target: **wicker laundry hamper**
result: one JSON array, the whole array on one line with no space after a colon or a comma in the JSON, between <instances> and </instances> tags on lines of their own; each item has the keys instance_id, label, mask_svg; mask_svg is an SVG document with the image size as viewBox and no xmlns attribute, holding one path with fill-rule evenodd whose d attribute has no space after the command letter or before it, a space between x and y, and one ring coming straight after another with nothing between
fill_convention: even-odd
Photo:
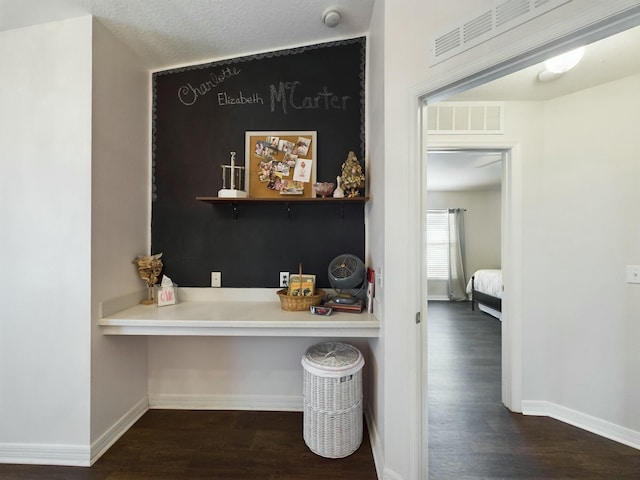
<instances>
[{"instance_id":1,"label":"wicker laundry hamper","mask_svg":"<svg viewBox=\"0 0 640 480\"><path fill-rule=\"evenodd\" d=\"M335 342L326 342L309 347L302 359L302 365L304 369L303 404L303 434L305 442L312 452L327 458L343 458L355 452L361 444L363 432L362 381L362 369L364 365L364 359L360 351L351 345Z\"/></svg>"}]
</instances>

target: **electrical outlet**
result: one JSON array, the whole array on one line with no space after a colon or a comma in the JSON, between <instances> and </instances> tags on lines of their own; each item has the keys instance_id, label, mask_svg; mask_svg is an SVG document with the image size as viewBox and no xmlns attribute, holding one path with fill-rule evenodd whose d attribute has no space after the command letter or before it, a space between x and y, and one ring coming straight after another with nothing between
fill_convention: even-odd
<instances>
[{"instance_id":1,"label":"electrical outlet","mask_svg":"<svg viewBox=\"0 0 640 480\"><path fill-rule=\"evenodd\" d=\"M221 287L221 272L211 272L211 287Z\"/></svg>"},{"instance_id":2,"label":"electrical outlet","mask_svg":"<svg viewBox=\"0 0 640 480\"><path fill-rule=\"evenodd\" d=\"M288 286L289 278L289 272L280 272L279 282L279 286L282 287L286 287Z\"/></svg>"},{"instance_id":3,"label":"electrical outlet","mask_svg":"<svg viewBox=\"0 0 640 480\"><path fill-rule=\"evenodd\" d=\"M640 266L638 265L627 265L627 283L640 284Z\"/></svg>"}]
</instances>

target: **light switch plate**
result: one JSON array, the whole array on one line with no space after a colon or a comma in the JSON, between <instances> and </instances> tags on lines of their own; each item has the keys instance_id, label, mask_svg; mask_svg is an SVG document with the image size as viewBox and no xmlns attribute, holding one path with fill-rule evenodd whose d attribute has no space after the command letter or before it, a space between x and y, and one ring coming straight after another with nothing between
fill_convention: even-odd
<instances>
[{"instance_id":1,"label":"light switch plate","mask_svg":"<svg viewBox=\"0 0 640 480\"><path fill-rule=\"evenodd\" d=\"M640 284L640 265L627 265L627 283Z\"/></svg>"}]
</instances>

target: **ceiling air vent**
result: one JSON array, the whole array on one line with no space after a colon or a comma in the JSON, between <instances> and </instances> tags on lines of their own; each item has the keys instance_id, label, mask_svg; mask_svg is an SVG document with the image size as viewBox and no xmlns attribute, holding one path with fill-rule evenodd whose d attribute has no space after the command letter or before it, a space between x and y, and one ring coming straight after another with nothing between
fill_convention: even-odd
<instances>
[{"instance_id":1,"label":"ceiling air vent","mask_svg":"<svg viewBox=\"0 0 640 480\"><path fill-rule=\"evenodd\" d=\"M573 0L500 0L493 8L482 11L459 24L451 27L432 37L431 43L429 65L431 66L461 53L490 39L498 36L507 31L532 20L560 6L568 3Z\"/></svg>"},{"instance_id":2,"label":"ceiling air vent","mask_svg":"<svg viewBox=\"0 0 640 480\"><path fill-rule=\"evenodd\" d=\"M429 134L503 134L503 102L441 102L427 107L427 130Z\"/></svg>"}]
</instances>

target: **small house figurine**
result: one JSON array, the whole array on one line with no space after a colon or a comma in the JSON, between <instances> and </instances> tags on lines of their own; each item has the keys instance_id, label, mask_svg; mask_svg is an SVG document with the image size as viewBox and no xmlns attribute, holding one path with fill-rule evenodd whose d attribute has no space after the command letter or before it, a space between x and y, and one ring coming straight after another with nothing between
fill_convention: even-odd
<instances>
[{"instance_id":1,"label":"small house figurine","mask_svg":"<svg viewBox=\"0 0 640 480\"><path fill-rule=\"evenodd\" d=\"M364 184L365 177L362 171L362 167L359 163L354 151L350 151L347 160L342 164L341 186L347 197L355 197L359 196L359 190Z\"/></svg>"}]
</instances>

